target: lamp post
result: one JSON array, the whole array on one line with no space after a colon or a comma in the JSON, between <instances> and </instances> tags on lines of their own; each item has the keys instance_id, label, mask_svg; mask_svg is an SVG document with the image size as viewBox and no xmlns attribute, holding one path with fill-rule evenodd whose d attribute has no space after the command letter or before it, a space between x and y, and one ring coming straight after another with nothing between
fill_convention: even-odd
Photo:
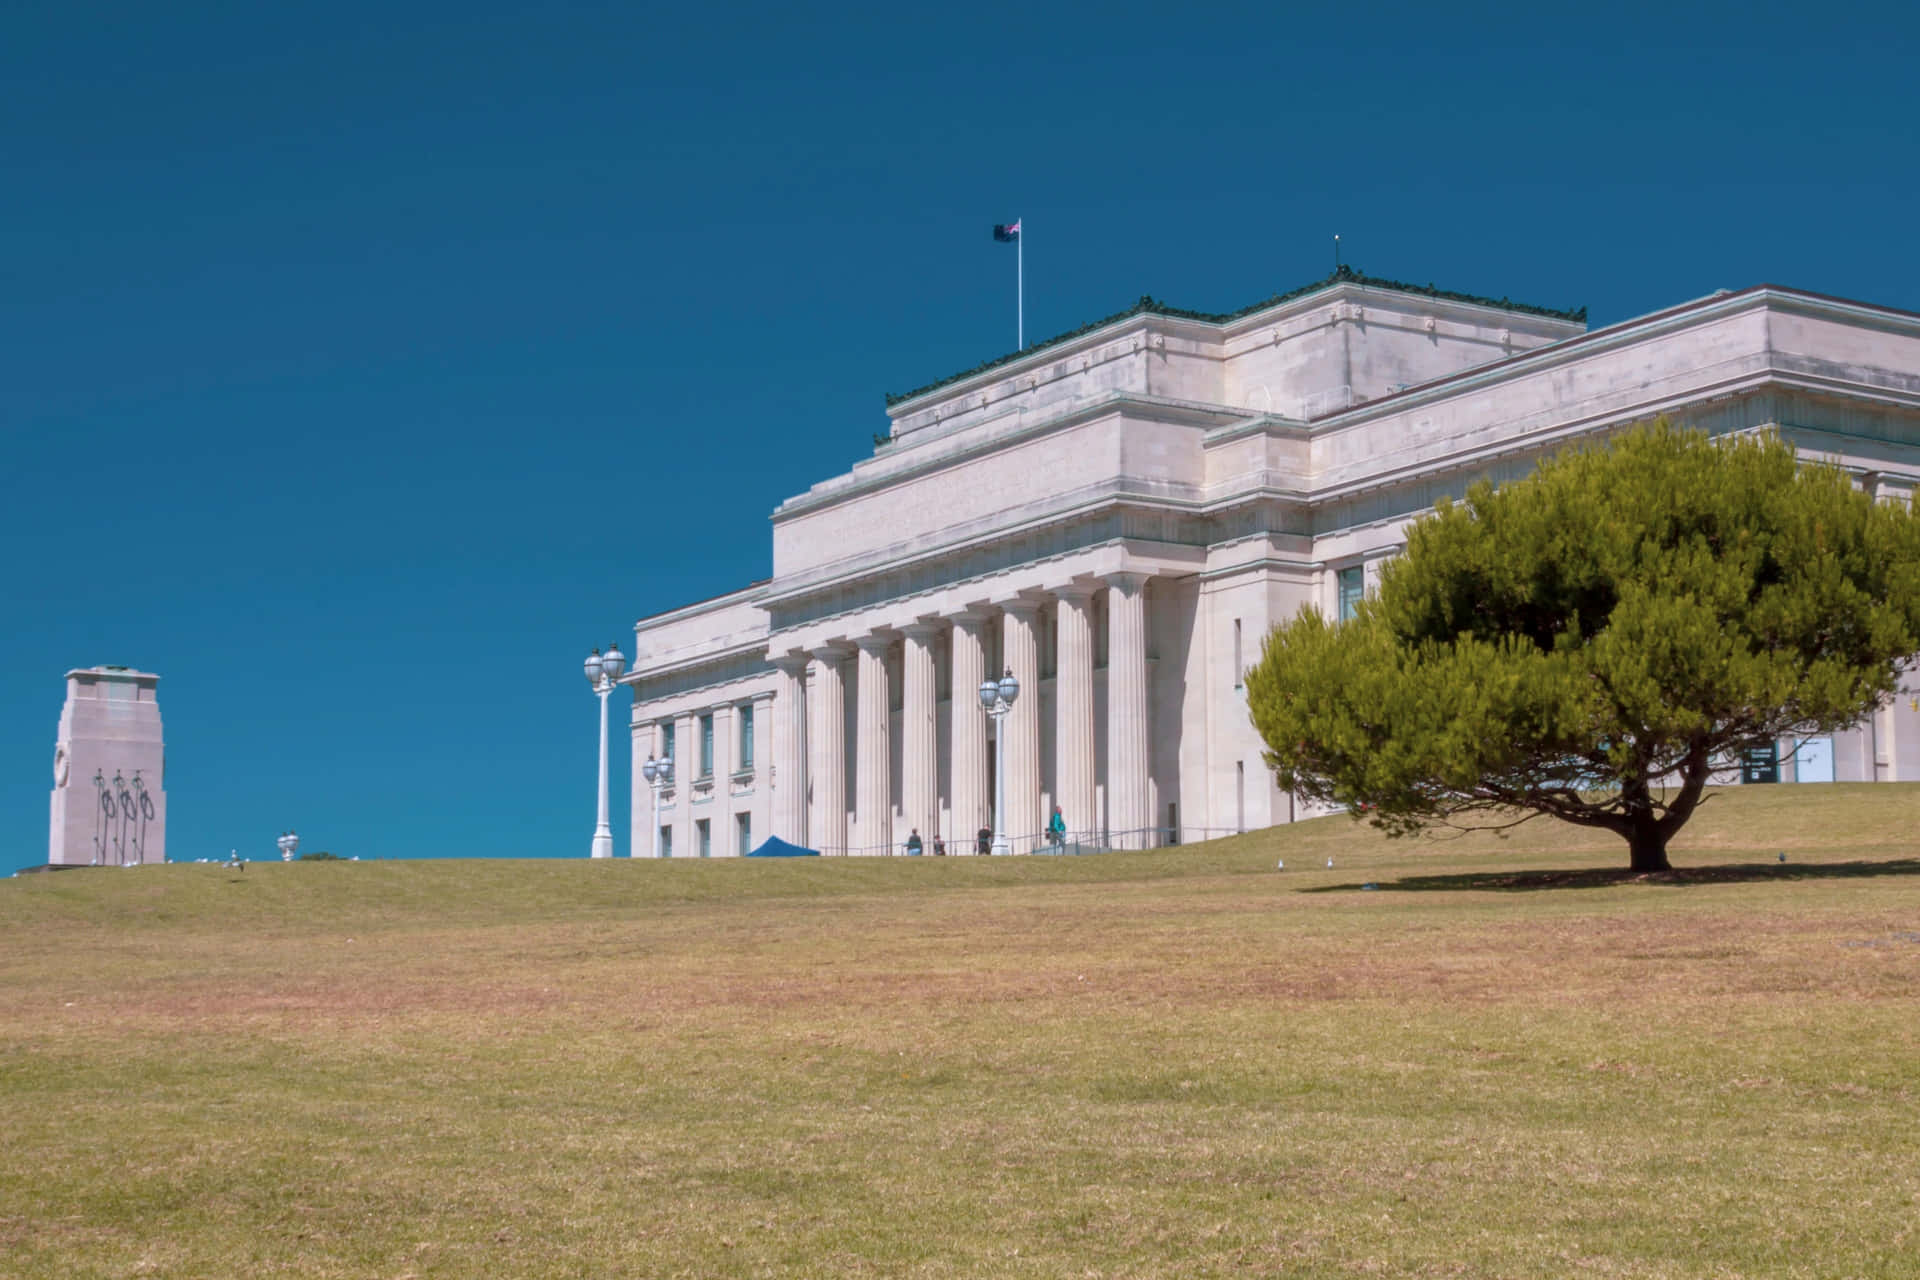
<instances>
[{"instance_id":1,"label":"lamp post","mask_svg":"<svg viewBox=\"0 0 1920 1280\"><path fill-rule=\"evenodd\" d=\"M608 697L625 668L625 658L616 645L610 645L604 655L596 648L584 662L584 673L600 700L600 741L597 824L592 840L590 858L612 858L613 844L608 811L608 736L607 703Z\"/></svg>"},{"instance_id":2,"label":"lamp post","mask_svg":"<svg viewBox=\"0 0 1920 1280\"><path fill-rule=\"evenodd\" d=\"M642 769L642 773L649 784L652 792L653 817L652 838L652 858L660 858L660 809L662 793L671 780L673 762L671 757L656 758L650 754Z\"/></svg>"},{"instance_id":3,"label":"lamp post","mask_svg":"<svg viewBox=\"0 0 1920 1280\"><path fill-rule=\"evenodd\" d=\"M299 844L299 838L294 831L289 830L278 837L276 843L283 860L287 862L292 861Z\"/></svg>"},{"instance_id":4,"label":"lamp post","mask_svg":"<svg viewBox=\"0 0 1920 1280\"><path fill-rule=\"evenodd\" d=\"M1006 743L1004 732L1005 720L1019 694L1020 685L1008 667L1000 680L984 679L977 692L984 711L995 721L995 770L994 837L990 847L992 855L1003 856L1011 853L1010 841L1006 835L1005 800Z\"/></svg>"}]
</instances>

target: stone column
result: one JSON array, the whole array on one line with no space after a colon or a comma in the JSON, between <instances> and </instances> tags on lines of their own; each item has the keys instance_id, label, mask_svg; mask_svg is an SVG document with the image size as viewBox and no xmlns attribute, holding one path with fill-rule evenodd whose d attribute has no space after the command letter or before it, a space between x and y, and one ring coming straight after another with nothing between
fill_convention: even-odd
<instances>
[{"instance_id":1,"label":"stone column","mask_svg":"<svg viewBox=\"0 0 1920 1280\"><path fill-rule=\"evenodd\" d=\"M1071 838L1097 831L1100 825L1096 809L1094 743L1092 589L1075 586L1057 592L1058 603L1055 748L1058 801Z\"/></svg>"},{"instance_id":2,"label":"stone column","mask_svg":"<svg viewBox=\"0 0 1920 1280\"><path fill-rule=\"evenodd\" d=\"M1022 688L1003 724L1006 738L997 748L1006 753L1005 803L1007 807L1002 828L1016 854L1032 851L1046 819L1040 812L1039 737L1039 674L1036 628L1037 606L1027 601L1014 601L1003 605L1002 622L1003 668L1011 669Z\"/></svg>"},{"instance_id":3,"label":"stone column","mask_svg":"<svg viewBox=\"0 0 1920 1280\"><path fill-rule=\"evenodd\" d=\"M1147 579L1138 574L1120 574L1109 578L1108 753L1107 788L1108 825L1117 848L1144 848L1154 843L1141 833L1153 823L1148 792L1148 709L1144 591Z\"/></svg>"},{"instance_id":4,"label":"stone column","mask_svg":"<svg viewBox=\"0 0 1920 1280\"><path fill-rule=\"evenodd\" d=\"M949 847L955 853L973 853L977 832L988 824L991 781L987 773L987 718L979 703L977 690L985 677L985 638L991 615L969 611L953 617L950 735L952 833Z\"/></svg>"},{"instance_id":5,"label":"stone column","mask_svg":"<svg viewBox=\"0 0 1920 1280\"><path fill-rule=\"evenodd\" d=\"M846 786L844 648L828 646L812 651L813 686L807 701L811 719L808 735L810 754L809 774L817 822L810 826L817 850L826 855L845 855L848 845Z\"/></svg>"},{"instance_id":6,"label":"stone column","mask_svg":"<svg viewBox=\"0 0 1920 1280\"><path fill-rule=\"evenodd\" d=\"M892 852L892 798L891 794L890 703L886 659L891 637L887 634L872 634L858 638L858 673L856 738L856 843L862 853L879 856Z\"/></svg>"},{"instance_id":7,"label":"stone column","mask_svg":"<svg viewBox=\"0 0 1920 1280\"><path fill-rule=\"evenodd\" d=\"M920 833L924 850L930 852L939 825L936 708L936 649L940 630L935 624L919 624L905 629L903 684L902 749L903 806L906 826Z\"/></svg>"},{"instance_id":8,"label":"stone column","mask_svg":"<svg viewBox=\"0 0 1920 1280\"><path fill-rule=\"evenodd\" d=\"M806 690L806 658L790 655L774 662L778 671L772 730L775 736L772 780L773 802L773 836L801 846L807 845Z\"/></svg>"},{"instance_id":9,"label":"stone column","mask_svg":"<svg viewBox=\"0 0 1920 1280\"><path fill-rule=\"evenodd\" d=\"M699 771L700 744L698 738L698 716L694 713L686 713L677 718L675 732L674 790L677 802L666 822L673 828L672 853L677 858L698 858L693 798L694 783Z\"/></svg>"}]
</instances>

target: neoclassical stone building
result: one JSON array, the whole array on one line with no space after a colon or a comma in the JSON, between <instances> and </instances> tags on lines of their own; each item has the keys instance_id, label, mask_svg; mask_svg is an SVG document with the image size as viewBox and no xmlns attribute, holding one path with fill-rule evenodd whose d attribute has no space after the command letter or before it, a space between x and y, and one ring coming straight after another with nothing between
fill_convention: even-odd
<instances>
[{"instance_id":1,"label":"neoclassical stone building","mask_svg":"<svg viewBox=\"0 0 1920 1280\"><path fill-rule=\"evenodd\" d=\"M887 402L890 428L867 457L775 510L771 579L638 622L633 665L634 855L653 852L651 794L638 769L650 754L673 755L677 774L661 799L664 854L733 856L773 834L832 853L897 853L911 830L962 851L991 820L995 753L1005 751L1007 828L1017 850L1034 847L1054 804L1076 838L1121 847L1185 840L1307 816L1270 780L1240 683L1270 627L1311 603L1337 616L1371 586L1411 519L1480 476L1516 477L1559 446L1663 413L1718 433L1775 427L1808 453L1839 460L1874 494L1905 500L1920 477L1920 315L1768 285L1717 294L1589 333L1583 311L1557 311L1378 280L1343 269L1326 280L1225 316L1190 313L1152 302ZM1920 777L1920 707L1906 694L1860 729L1749 772L1864 780ZM998 742L974 692L982 678L1011 669L1023 686Z\"/></svg>"}]
</instances>

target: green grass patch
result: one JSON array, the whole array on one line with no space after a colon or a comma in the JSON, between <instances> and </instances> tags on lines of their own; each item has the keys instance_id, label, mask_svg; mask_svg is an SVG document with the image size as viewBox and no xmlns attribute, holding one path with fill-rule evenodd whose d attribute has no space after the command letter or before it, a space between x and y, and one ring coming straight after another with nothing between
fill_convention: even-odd
<instances>
[{"instance_id":1,"label":"green grass patch","mask_svg":"<svg viewBox=\"0 0 1920 1280\"><path fill-rule=\"evenodd\" d=\"M1538 822L1496 837L1390 843L1342 818L1156 853L1031 859L308 863L86 870L0 881L0 1267L5 1276L1175 1276L1278 1275L1909 1276L1920 1268L1920 858L1909 836L1920 788L1887 786L1745 787L1714 797L1674 849L1674 877L1626 880L1620 842Z\"/></svg>"}]
</instances>

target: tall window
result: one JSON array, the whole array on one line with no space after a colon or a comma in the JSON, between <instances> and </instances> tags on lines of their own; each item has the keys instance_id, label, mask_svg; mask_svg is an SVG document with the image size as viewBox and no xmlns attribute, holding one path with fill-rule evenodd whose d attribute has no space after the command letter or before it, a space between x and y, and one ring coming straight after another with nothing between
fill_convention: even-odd
<instances>
[{"instance_id":1,"label":"tall window","mask_svg":"<svg viewBox=\"0 0 1920 1280\"><path fill-rule=\"evenodd\" d=\"M751 815L747 813L739 813L736 818L737 835L736 842L736 854L743 857L752 851L752 838Z\"/></svg>"},{"instance_id":2,"label":"tall window","mask_svg":"<svg viewBox=\"0 0 1920 1280\"><path fill-rule=\"evenodd\" d=\"M696 821L696 833L697 853L700 858L708 858L712 857L711 832L711 824L709 819L700 819Z\"/></svg>"},{"instance_id":3,"label":"tall window","mask_svg":"<svg viewBox=\"0 0 1920 1280\"><path fill-rule=\"evenodd\" d=\"M1353 617L1364 592L1364 568L1357 565L1340 569L1337 574L1338 604L1338 617L1342 622Z\"/></svg>"},{"instance_id":4,"label":"tall window","mask_svg":"<svg viewBox=\"0 0 1920 1280\"><path fill-rule=\"evenodd\" d=\"M660 829L660 857L669 858L673 857L673 828L669 825L662 825Z\"/></svg>"},{"instance_id":5,"label":"tall window","mask_svg":"<svg viewBox=\"0 0 1920 1280\"><path fill-rule=\"evenodd\" d=\"M675 726L671 721L660 724L661 738L661 751L663 758L672 759L675 754Z\"/></svg>"},{"instance_id":6,"label":"tall window","mask_svg":"<svg viewBox=\"0 0 1920 1280\"><path fill-rule=\"evenodd\" d=\"M712 713L706 713L699 718L699 728L700 742L699 751L700 777L711 777L714 770L714 717Z\"/></svg>"},{"instance_id":7,"label":"tall window","mask_svg":"<svg viewBox=\"0 0 1920 1280\"><path fill-rule=\"evenodd\" d=\"M737 720L739 727L739 769L743 771L751 769L754 763L754 707L750 702L737 707Z\"/></svg>"}]
</instances>

